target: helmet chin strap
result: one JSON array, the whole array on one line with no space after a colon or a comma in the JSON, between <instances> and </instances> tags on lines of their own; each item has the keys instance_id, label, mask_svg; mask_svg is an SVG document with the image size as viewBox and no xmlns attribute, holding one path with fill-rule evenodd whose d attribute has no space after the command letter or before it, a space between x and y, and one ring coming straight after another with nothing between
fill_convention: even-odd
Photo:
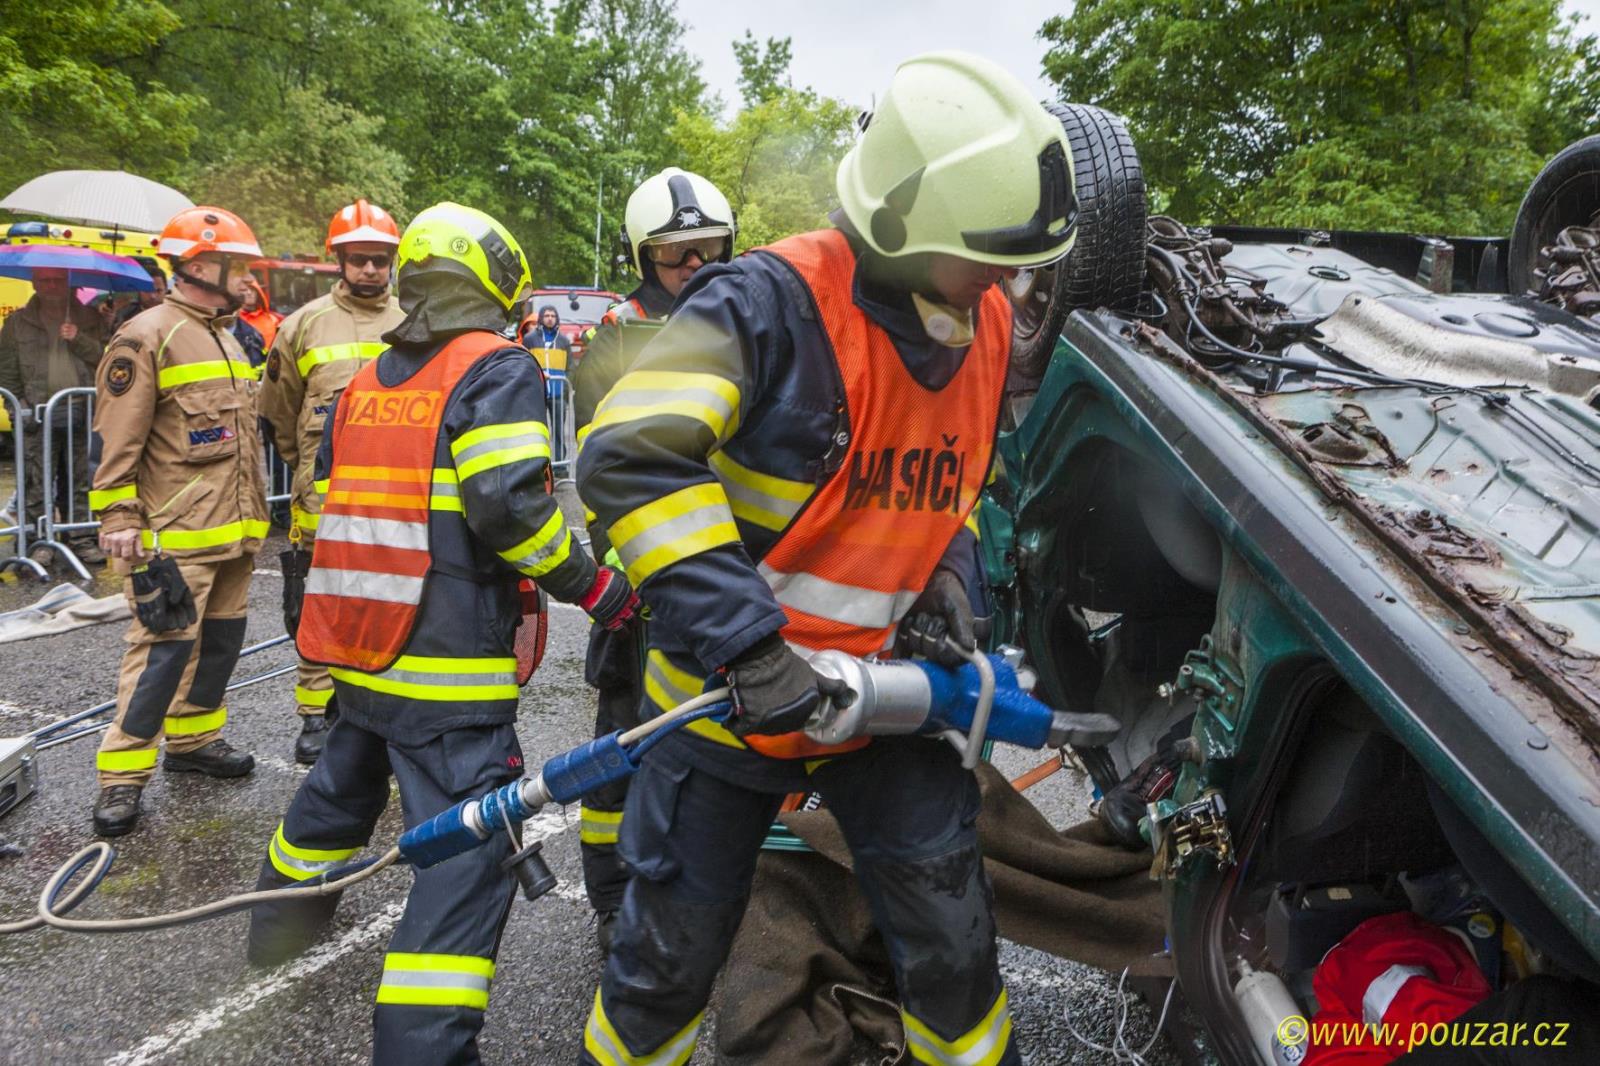
<instances>
[{"instance_id":1,"label":"helmet chin strap","mask_svg":"<svg viewBox=\"0 0 1600 1066\"><path fill-rule=\"evenodd\" d=\"M185 271L182 265L174 264L173 273L174 277L200 290L221 298L225 301L225 310L235 314L242 306L242 300L224 285L201 279Z\"/></svg>"},{"instance_id":2,"label":"helmet chin strap","mask_svg":"<svg viewBox=\"0 0 1600 1066\"><path fill-rule=\"evenodd\" d=\"M380 285L360 284L350 281L345 271L345 259L342 247L337 253L340 267L340 276L352 294L359 298L370 299L381 295L389 289L394 274L391 266L389 277Z\"/></svg>"}]
</instances>

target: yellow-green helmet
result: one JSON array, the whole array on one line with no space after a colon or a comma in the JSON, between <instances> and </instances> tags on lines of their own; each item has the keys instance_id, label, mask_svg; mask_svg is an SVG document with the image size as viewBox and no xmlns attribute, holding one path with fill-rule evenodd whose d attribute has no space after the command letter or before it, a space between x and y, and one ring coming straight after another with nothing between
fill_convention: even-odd
<instances>
[{"instance_id":1,"label":"yellow-green helmet","mask_svg":"<svg viewBox=\"0 0 1600 1066\"><path fill-rule=\"evenodd\" d=\"M1031 267L1057 259L1069 251L1075 237L1077 208L1069 148L1062 127L1011 73L988 59L960 52L935 52L915 57L901 64L876 110L866 119L861 137L840 163L835 183L845 214L870 247L885 257L937 252L1000 266Z\"/></svg>"},{"instance_id":2,"label":"yellow-green helmet","mask_svg":"<svg viewBox=\"0 0 1600 1066\"><path fill-rule=\"evenodd\" d=\"M484 212L450 202L440 202L420 212L402 234L397 255L397 277L402 280L416 273L442 271L473 281L504 310L510 311L523 290L531 285L531 275L525 255L516 240L504 226Z\"/></svg>"}]
</instances>

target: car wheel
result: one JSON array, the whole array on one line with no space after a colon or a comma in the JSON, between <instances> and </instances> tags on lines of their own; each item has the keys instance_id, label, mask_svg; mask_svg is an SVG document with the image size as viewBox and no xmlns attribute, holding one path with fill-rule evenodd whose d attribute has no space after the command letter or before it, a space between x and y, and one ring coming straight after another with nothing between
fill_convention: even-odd
<instances>
[{"instance_id":1,"label":"car wheel","mask_svg":"<svg viewBox=\"0 0 1600 1066\"><path fill-rule=\"evenodd\" d=\"M1554 242L1558 232L1570 226L1587 224L1600 210L1600 135L1585 138L1568 146L1551 159L1534 179L1519 209L1511 234L1508 251L1508 288L1512 294L1521 295L1536 288L1537 280L1534 276L1540 250Z\"/></svg>"},{"instance_id":2,"label":"car wheel","mask_svg":"<svg viewBox=\"0 0 1600 1066\"><path fill-rule=\"evenodd\" d=\"M1041 377L1068 314L1078 308L1132 308L1144 284L1146 195L1138 154L1122 117L1095 106L1068 103L1043 105L1062 123L1072 152L1075 188L1079 210L1077 236L1073 249L1063 260L1043 268L1021 271L1007 289L1014 308L1012 366L1014 374L1031 378Z\"/></svg>"}]
</instances>

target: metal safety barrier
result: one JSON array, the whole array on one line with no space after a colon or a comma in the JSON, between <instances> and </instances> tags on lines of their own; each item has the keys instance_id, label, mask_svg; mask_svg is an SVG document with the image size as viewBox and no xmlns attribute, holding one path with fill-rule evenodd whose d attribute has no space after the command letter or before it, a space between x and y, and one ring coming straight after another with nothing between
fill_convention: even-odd
<instances>
[{"instance_id":1,"label":"metal safety barrier","mask_svg":"<svg viewBox=\"0 0 1600 1066\"><path fill-rule=\"evenodd\" d=\"M268 441L265 445L267 480L266 501L269 505L289 503L292 493L293 471L279 453L272 442Z\"/></svg>"},{"instance_id":2,"label":"metal safety barrier","mask_svg":"<svg viewBox=\"0 0 1600 1066\"><path fill-rule=\"evenodd\" d=\"M9 519L0 516L0 553L4 553L8 546L13 550L9 555L0 554L0 573L15 567L30 568L42 579L48 579L48 572L42 565L28 557L28 528L26 501L27 454L24 445L24 424L28 419L28 412L11 392L0 387L0 409L6 413L11 425L12 458L9 465L13 476L14 493L7 511ZM0 480L4 479L5 464L0 462Z\"/></svg>"},{"instance_id":3,"label":"metal safety barrier","mask_svg":"<svg viewBox=\"0 0 1600 1066\"><path fill-rule=\"evenodd\" d=\"M570 382L565 375L557 376L551 375L547 380L548 411L551 436L551 470L558 481L571 481L575 477L574 464L577 451L575 435L575 410L571 398L572 394Z\"/></svg>"},{"instance_id":4,"label":"metal safety barrier","mask_svg":"<svg viewBox=\"0 0 1600 1066\"><path fill-rule=\"evenodd\" d=\"M60 390L33 411L41 431L42 514L35 519L38 545L48 547L71 566L84 581L93 577L79 558L61 539L62 535L99 529L87 503L96 457L92 431L96 390L90 386ZM64 480L64 496L57 484L57 476ZM57 517L58 503L62 514Z\"/></svg>"}]
</instances>

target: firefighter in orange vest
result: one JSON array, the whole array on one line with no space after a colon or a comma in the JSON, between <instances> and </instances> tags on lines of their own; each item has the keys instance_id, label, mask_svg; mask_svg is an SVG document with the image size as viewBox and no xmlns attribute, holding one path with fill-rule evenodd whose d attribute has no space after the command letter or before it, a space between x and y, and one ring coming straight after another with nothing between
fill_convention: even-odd
<instances>
[{"instance_id":1,"label":"firefighter in orange vest","mask_svg":"<svg viewBox=\"0 0 1600 1066\"><path fill-rule=\"evenodd\" d=\"M290 535L292 550L280 555L286 582L286 625L292 630L298 603L293 585L304 576L316 533L322 499L314 484L314 465L328 415L352 377L387 346L379 339L403 318L391 290L392 261L401 236L391 215L362 199L340 209L330 221L325 248L340 264L341 276L329 293L302 306L280 324L263 370L260 411L270 426L280 454L293 472ZM333 685L326 668L301 659L294 691L301 729L293 750L297 763L315 763L326 737L327 711Z\"/></svg>"},{"instance_id":2,"label":"firefighter in orange vest","mask_svg":"<svg viewBox=\"0 0 1600 1066\"><path fill-rule=\"evenodd\" d=\"M707 264L731 260L735 231L734 214L725 196L707 178L673 167L647 178L628 198L621 237L630 265L642 282L588 331L584 358L571 375L578 437L584 439L598 404L627 371L643 340L652 335L689 279ZM580 839L586 891L596 915L596 932L602 951L606 951L629 874L616 850L629 785L625 778L582 797ZM586 660L586 680L598 689L596 737L637 725L642 688L641 664L643 619L623 632L593 630ZM603 524L590 521L591 547L597 561L605 558L610 546Z\"/></svg>"},{"instance_id":3,"label":"firefighter in orange vest","mask_svg":"<svg viewBox=\"0 0 1600 1066\"><path fill-rule=\"evenodd\" d=\"M550 451L541 372L525 350L501 334L529 276L524 254L506 229L482 212L445 202L419 213L401 239L397 257L398 297L405 319L383 336L391 347L355 374L336 406L317 461L323 503L297 640L302 656L330 667L338 713L321 753L269 843L258 885L289 886L341 864L366 843L396 781L407 827L522 775L523 759L513 726L518 702L514 632L523 611L517 581L531 577L555 599L580 605L601 626L621 627L638 604L621 572L597 566L574 542L561 511L545 487ZM462 860L417 872L406 910L389 943L374 1014L375 1063L472 1063L515 879L501 865L511 851L504 838ZM274 965L305 949L334 912L336 898L261 905L253 912L247 952L256 965Z\"/></svg>"},{"instance_id":4,"label":"firefighter in orange vest","mask_svg":"<svg viewBox=\"0 0 1600 1066\"><path fill-rule=\"evenodd\" d=\"M939 52L906 61L838 172L835 228L800 235L697 272L680 295L670 318L599 407L579 459L578 483L649 609L645 716L729 683L736 708L725 726L705 719L667 737L644 762L628 796L618 847L632 872L584 1036L583 1062L605 1066L684 1063L692 1052L709 994L745 908L760 846L785 792L818 791L837 817L893 963L912 1060L978 1066L1020 1063L998 966L994 923L975 833L979 789L950 746L929 737L889 737L826 749L797 732L824 700L849 698L807 664L811 650L953 656L944 639L975 646L976 544L969 522L991 462L1011 339L1011 308L997 281L1064 256L1075 234L1076 205L1064 132L1014 77L987 59Z\"/></svg>"},{"instance_id":5,"label":"firefighter in orange vest","mask_svg":"<svg viewBox=\"0 0 1600 1066\"><path fill-rule=\"evenodd\" d=\"M164 735L164 769L230 779L251 773L255 760L220 737L227 715L223 696L243 642L253 561L268 528L255 404L257 376L230 330L238 304L230 279L262 254L248 225L220 207L192 207L172 216L159 236L157 251L172 262L172 287L162 302L138 314L119 329L98 365L95 428L104 442L88 503L100 515L100 544L124 582L133 613L118 685L116 715L96 758L101 791L92 816L98 834L125 835L137 825L142 788L153 774Z\"/></svg>"}]
</instances>

